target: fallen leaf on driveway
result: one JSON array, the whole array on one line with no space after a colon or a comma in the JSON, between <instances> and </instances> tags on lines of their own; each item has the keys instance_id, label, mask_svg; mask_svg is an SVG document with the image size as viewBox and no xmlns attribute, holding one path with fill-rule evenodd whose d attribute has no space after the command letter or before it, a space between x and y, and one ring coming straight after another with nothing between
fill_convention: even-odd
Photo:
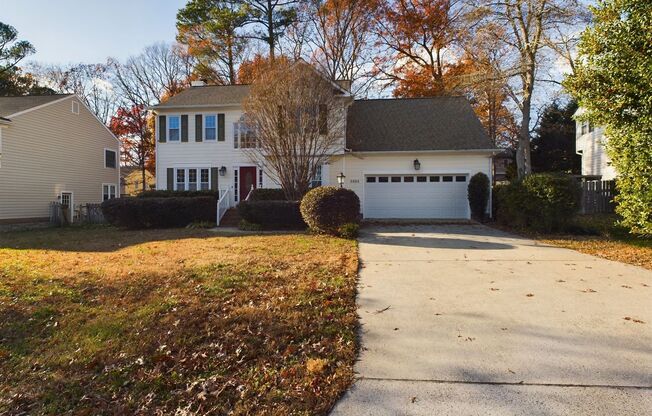
<instances>
[{"instance_id":1,"label":"fallen leaf on driveway","mask_svg":"<svg viewBox=\"0 0 652 416\"><path fill-rule=\"evenodd\" d=\"M492 291L496 291L501 290L497 288L493 288L493 287L489 289Z\"/></svg>"},{"instance_id":2,"label":"fallen leaf on driveway","mask_svg":"<svg viewBox=\"0 0 652 416\"><path fill-rule=\"evenodd\" d=\"M397 327L393 329L395 330L393 331L396 331L400 329Z\"/></svg>"},{"instance_id":3,"label":"fallen leaf on driveway","mask_svg":"<svg viewBox=\"0 0 652 416\"><path fill-rule=\"evenodd\" d=\"M641 320L629 317L625 317L624 320L631 321L637 323L639 323L644 324L645 322Z\"/></svg>"},{"instance_id":4,"label":"fallen leaf on driveway","mask_svg":"<svg viewBox=\"0 0 652 416\"><path fill-rule=\"evenodd\" d=\"M627 285L621 285L621 287L625 288L632 289L632 287Z\"/></svg>"},{"instance_id":5,"label":"fallen leaf on driveway","mask_svg":"<svg viewBox=\"0 0 652 416\"><path fill-rule=\"evenodd\" d=\"M528 297L532 297L535 295L531 293L529 293L525 295Z\"/></svg>"},{"instance_id":6,"label":"fallen leaf on driveway","mask_svg":"<svg viewBox=\"0 0 652 416\"><path fill-rule=\"evenodd\" d=\"M411 398L411 403L415 403L417 401L417 397L415 396Z\"/></svg>"},{"instance_id":7,"label":"fallen leaf on driveway","mask_svg":"<svg viewBox=\"0 0 652 416\"><path fill-rule=\"evenodd\" d=\"M379 310L377 310L373 313L375 314L379 314L384 312L390 309L391 305Z\"/></svg>"},{"instance_id":8,"label":"fallen leaf on driveway","mask_svg":"<svg viewBox=\"0 0 652 416\"><path fill-rule=\"evenodd\" d=\"M562 283L566 281L562 279L558 279L560 280L557 280L557 282Z\"/></svg>"},{"instance_id":9,"label":"fallen leaf on driveway","mask_svg":"<svg viewBox=\"0 0 652 416\"><path fill-rule=\"evenodd\" d=\"M581 292L586 293L594 293L598 292L590 288L584 290Z\"/></svg>"},{"instance_id":10,"label":"fallen leaf on driveway","mask_svg":"<svg viewBox=\"0 0 652 416\"><path fill-rule=\"evenodd\" d=\"M513 374L517 374L515 372L508 368L508 371Z\"/></svg>"}]
</instances>

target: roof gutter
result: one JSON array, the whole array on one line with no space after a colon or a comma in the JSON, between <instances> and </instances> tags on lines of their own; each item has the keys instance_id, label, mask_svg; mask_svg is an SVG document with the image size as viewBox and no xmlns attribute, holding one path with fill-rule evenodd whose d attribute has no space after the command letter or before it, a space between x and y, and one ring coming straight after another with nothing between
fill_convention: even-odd
<instances>
[{"instance_id":1,"label":"roof gutter","mask_svg":"<svg viewBox=\"0 0 652 416\"><path fill-rule=\"evenodd\" d=\"M463 149L457 150L453 149L443 150L416 150L394 151L370 151L366 150L362 151L358 151L350 149L346 149L347 152L359 154L368 154L372 155L385 154L403 154L426 153L442 154L451 153L455 154L458 153L469 153L490 154L494 155L500 153L503 149Z\"/></svg>"}]
</instances>

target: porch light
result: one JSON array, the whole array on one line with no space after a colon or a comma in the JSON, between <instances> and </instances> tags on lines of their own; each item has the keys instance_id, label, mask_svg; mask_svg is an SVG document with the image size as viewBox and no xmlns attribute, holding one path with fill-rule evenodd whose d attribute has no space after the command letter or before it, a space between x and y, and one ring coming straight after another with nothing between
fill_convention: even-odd
<instances>
[{"instance_id":1,"label":"porch light","mask_svg":"<svg viewBox=\"0 0 652 416\"><path fill-rule=\"evenodd\" d=\"M415 159L413 163L414 167L414 169L418 171L419 169L420 171L421 164L418 159Z\"/></svg>"},{"instance_id":2,"label":"porch light","mask_svg":"<svg viewBox=\"0 0 652 416\"><path fill-rule=\"evenodd\" d=\"M344 183L345 175L341 172L340 172L337 177L337 181L340 186L340 188L342 188Z\"/></svg>"},{"instance_id":3,"label":"porch light","mask_svg":"<svg viewBox=\"0 0 652 416\"><path fill-rule=\"evenodd\" d=\"M225 166L221 166L223 167L220 167L219 171L219 175L221 176L225 176L226 172L226 170L227 170Z\"/></svg>"}]
</instances>

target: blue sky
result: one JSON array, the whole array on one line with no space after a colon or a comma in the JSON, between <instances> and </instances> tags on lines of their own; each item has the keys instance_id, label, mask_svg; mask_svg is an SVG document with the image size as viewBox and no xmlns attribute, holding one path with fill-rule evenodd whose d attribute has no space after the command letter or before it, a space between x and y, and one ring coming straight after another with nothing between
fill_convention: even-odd
<instances>
[{"instance_id":1,"label":"blue sky","mask_svg":"<svg viewBox=\"0 0 652 416\"><path fill-rule=\"evenodd\" d=\"M48 63L83 63L104 62L108 56L122 60L127 57L138 53L146 46L160 41L173 42L176 34L175 21L177 10L185 4L187 0L0 0L1 4L0 21L14 26L19 31L19 38L30 41L38 51L27 60Z\"/></svg>"}]
</instances>

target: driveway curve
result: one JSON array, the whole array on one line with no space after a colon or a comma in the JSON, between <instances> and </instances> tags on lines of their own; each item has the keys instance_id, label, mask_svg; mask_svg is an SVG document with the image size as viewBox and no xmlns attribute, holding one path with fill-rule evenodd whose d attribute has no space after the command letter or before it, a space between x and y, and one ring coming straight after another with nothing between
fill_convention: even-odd
<instances>
[{"instance_id":1,"label":"driveway curve","mask_svg":"<svg viewBox=\"0 0 652 416\"><path fill-rule=\"evenodd\" d=\"M391 226L366 228L360 238L361 267L358 300L361 323L361 353L355 368L358 378L354 386L334 408L332 415L612 415L652 414L652 271L542 244L479 225L438 225L434 226Z\"/></svg>"}]
</instances>

